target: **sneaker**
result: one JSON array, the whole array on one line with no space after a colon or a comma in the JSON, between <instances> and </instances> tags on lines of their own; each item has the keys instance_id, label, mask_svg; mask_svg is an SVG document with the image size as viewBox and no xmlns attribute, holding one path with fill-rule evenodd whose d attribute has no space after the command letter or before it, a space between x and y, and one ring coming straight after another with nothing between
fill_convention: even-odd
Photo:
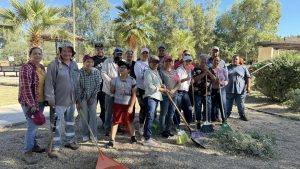
<instances>
[{"instance_id":1,"label":"sneaker","mask_svg":"<svg viewBox=\"0 0 300 169\"><path fill-rule=\"evenodd\" d=\"M113 148L114 146L114 140L110 140L109 142L105 144L105 147L108 148Z\"/></svg>"},{"instance_id":2,"label":"sneaker","mask_svg":"<svg viewBox=\"0 0 300 169\"><path fill-rule=\"evenodd\" d=\"M81 146L79 145L74 142L73 143L69 143L65 144L65 147L68 148L73 149L71 150L76 150Z\"/></svg>"},{"instance_id":3,"label":"sneaker","mask_svg":"<svg viewBox=\"0 0 300 169\"><path fill-rule=\"evenodd\" d=\"M82 140L82 143L85 143L89 141L90 140L89 137L84 136Z\"/></svg>"},{"instance_id":4,"label":"sneaker","mask_svg":"<svg viewBox=\"0 0 300 169\"><path fill-rule=\"evenodd\" d=\"M137 140L135 136L132 136L130 142L132 144L136 144L137 142Z\"/></svg>"},{"instance_id":5,"label":"sneaker","mask_svg":"<svg viewBox=\"0 0 300 169\"><path fill-rule=\"evenodd\" d=\"M173 137L174 135L174 133L173 135L169 129L167 132L170 137Z\"/></svg>"},{"instance_id":6,"label":"sneaker","mask_svg":"<svg viewBox=\"0 0 300 169\"><path fill-rule=\"evenodd\" d=\"M201 123L199 122L197 122L196 128L199 129L201 128Z\"/></svg>"},{"instance_id":7,"label":"sneaker","mask_svg":"<svg viewBox=\"0 0 300 169\"><path fill-rule=\"evenodd\" d=\"M125 130L121 128L119 128L117 129L117 133L118 133L122 135L123 135L125 134Z\"/></svg>"},{"instance_id":8,"label":"sneaker","mask_svg":"<svg viewBox=\"0 0 300 169\"><path fill-rule=\"evenodd\" d=\"M241 116L240 119L244 121L248 121L248 118L245 116Z\"/></svg>"},{"instance_id":9,"label":"sneaker","mask_svg":"<svg viewBox=\"0 0 300 169\"><path fill-rule=\"evenodd\" d=\"M46 151L46 149L44 148L39 147L39 145L36 145L32 148L32 152L38 153L42 153Z\"/></svg>"},{"instance_id":10,"label":"sneaker","mask_svg":"<svg viewBox=\"0 0 300 169\"><path fill-rule=\"evenodd\" d=\"M160 133L163 138L168 138L169 136L168 132L166 131L164 131Z\"/></svg>"},{"instance_id":11,"label":"sneaker","mask_svg":"<svg viewBox=\"0 0 300 169\"><path fill-rule=\"evenodd\" d=\"M144 134L144 128L142 127L140 127L138 131L141 136Z\"/></svg>"},{"instance_id":12,"label":"sneaker","mask_svg":"<svg viewBox=\"0 0 300 169\"><path fill-rule=\"evenodd\" d=\"M51 158L60 158L61 156L61 155L58 150L52 150L52 152L48 153L48 156Z\"/></svg>"},{"instance_id":13,"label":"sneaker","mask_svg":"<svg viewBox=\"0 0 300 169\"><path fill-rule=\"evenodd\" d=\"M30 165L35 164L38 162L36 158L33 157L33 153L31 152L28 152L24 153L24 156L22 158L26 163Z\"/></svg>"},{"instance_id":14,"label":"sneaker","mask_svg":"<svg viewBox=\"0 0 300 169\"><path fill-rule=\"evenodd\" d=\"M151 139L145 140L144 139L143 145L146 146L154 147L158 145L154 140L150 138Z\"/></svg>"}]
</instances>

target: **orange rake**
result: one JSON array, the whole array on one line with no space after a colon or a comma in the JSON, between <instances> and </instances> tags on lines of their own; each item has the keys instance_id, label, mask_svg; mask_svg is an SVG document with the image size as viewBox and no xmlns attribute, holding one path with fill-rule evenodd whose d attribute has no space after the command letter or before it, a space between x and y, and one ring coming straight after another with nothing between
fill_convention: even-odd
<instances>
[{"instance_id":1,"label":"orange rake","mask_svg":"<svg viewBox=\"0 0 300 169\"><path fill-rule=\"evenodd\" d=\"M80 108L78 111L82 118L84 120L88 127L88 129L92 137L94 144L97 148L99 153L98 155L98 159L96 167L96 169L128 169L128 168L124 166L120 163L105 155L101 150L93 133L87 121L82 114Z\"/></svg>"}]
</instances>

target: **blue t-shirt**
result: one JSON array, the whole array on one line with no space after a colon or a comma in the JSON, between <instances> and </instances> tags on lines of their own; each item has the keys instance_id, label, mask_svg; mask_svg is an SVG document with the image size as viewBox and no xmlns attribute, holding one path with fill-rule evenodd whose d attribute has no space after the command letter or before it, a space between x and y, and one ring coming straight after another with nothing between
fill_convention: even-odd
<instances>
[{"instance_id":1,"label":"blue t-shirt","mask_svg":"<svg viewBox=\"0 0 300 169\"><path fill-rule=\"evenodd\" d=\"M125 105L129 105L130 104L130 100L132 96L132 89L136 86L136 82L135 79L130 76L128 76L126 80L121 80L120 77L117 77L112 80L112 86L116 87L115 88L114 99L114 103Z\"/></svg>"},{"instance_id":2,"label":"blue t-shirt","mask_svg":"<svg viewBox=\"0 0 300 169\"><path fill-rule=\"evenodd\" d=\"M227 86L226 87L226 92L228 93L243 94L245 93L246 81L247 78L250 78L250 74L248 70L245 66L241 65L236 65L236 66L231 64L227 67L228 69L228 81L229 81Z\"/></svg>"}]
</instances>

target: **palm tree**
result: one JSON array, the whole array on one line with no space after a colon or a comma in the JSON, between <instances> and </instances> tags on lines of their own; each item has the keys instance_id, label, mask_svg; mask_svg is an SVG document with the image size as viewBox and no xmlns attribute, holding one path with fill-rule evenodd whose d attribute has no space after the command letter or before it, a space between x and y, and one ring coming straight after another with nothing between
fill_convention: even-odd
<instances>
[{"instance_id":1,"label":"palm tree","mask_svg":"<svg viewBox=\"0 0 300 169\"><path fill-rule=\"evenodd\" d=\"M151 42L151 38L155 36L155 30L149 25L152 23L158 21L158 18L154 16L151 16L151 10L153 9L153 5L146 0L123 0L123 6L118 6L116 7L119 11L118 17L113 22L117 24L116 29L117 36L119 36L123 42L136 52L134 58L135 60L138 47L145 47Z\"/></svg>"},{"instance_id":2,"label":"palm tree","mask_svg":"<svg viewBox=\"0 0 300 169\"><path fill-rule=\"evenodd\" d=\"M43 40L42 35L46 33L52 36L59 37L62 33L65 37L63 38L69 37L68 33L64 32L57 27L68 21L66 20L68 19L61 16L61 9L54 7L47 7L44 0L25 0L23 5L17 0L10 0L10 4L11 4L14 10L6 9L0 10L0 17L4 18L7 23L15 25L18 27L22 27L22 29L26 31L29 37L29 46L32 47L36 46L37 47L41 47Z\"/></svg>"}]
</instances>

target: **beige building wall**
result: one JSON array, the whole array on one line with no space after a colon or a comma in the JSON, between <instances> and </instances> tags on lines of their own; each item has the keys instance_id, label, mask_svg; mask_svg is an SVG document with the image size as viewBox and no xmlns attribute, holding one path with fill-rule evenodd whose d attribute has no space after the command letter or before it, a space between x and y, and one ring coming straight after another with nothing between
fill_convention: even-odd
<instances>
[{"instance_id":1,"label":"beige building wall","mask_svg":"<svg viewBox=\"0 0 300 169\"><path fill-rule=\"evenodd\" d=\"M278 51L275 50L275 53L274 50L272 47L259 47L258 50L258 62L260 62L265 60L269 60L273 58L274 57L274 53L278 55Z\"/></svg>"}]
</instances>

